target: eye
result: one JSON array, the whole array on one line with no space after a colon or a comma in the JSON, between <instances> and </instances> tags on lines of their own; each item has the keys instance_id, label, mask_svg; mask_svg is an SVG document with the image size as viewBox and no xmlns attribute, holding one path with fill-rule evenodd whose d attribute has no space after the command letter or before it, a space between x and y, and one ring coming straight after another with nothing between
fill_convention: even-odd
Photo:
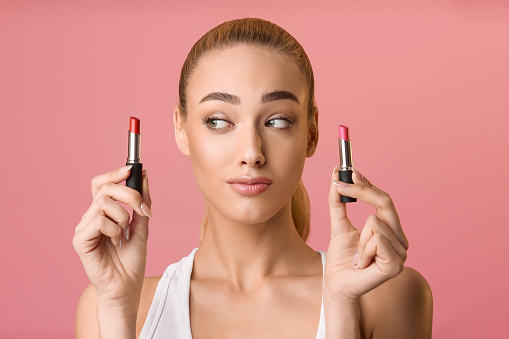
<instances>
[{"instance_id":1,"label":"eye","mask_svg":"<svg viewBox=\"0 0 509 339\"><path fill-rule=\"evenodd\" d=\"M287 128L291 127L294 123L293 118L291 117L276 117L276 118L269 120L268 123L279 120L282 121L286 121L286 126L280 127L281 128ZM273 126L272 126L270 127L275 127Z\"/></svg>"},{"instance_id":2,"label":"eye","mask_svg":"<svg viewBox=\"0 0 509 339\"><path fill-rule=\"evenodd\" d=\"M221 127L217 128L217 122L219 121L226 122L226 120L221 119L217 119L213 117L209 116L203 119L202 120L204 125L206 125L206 127L212 130L220 130L225 128L227 127ZM210 124L211 121L213 123L212 128Z\"/></svg>"},{"instance_id":3,"label":"eye","mask_svg":"<svg viewBox=\"0 0 509 339\"><path fill-rule=\"evenodd\" d=\"M286 129L290 127L294 124L294 119L290 116L286 117L276 117L268 121L269 127L274 127L277 129ZM227 124L225 125L231 124L226 120L217 118L213 116L208 116L202 119L204 125L211 130L216 131L222 130L228 127L229 126L223 127L217 127L218 123L219 122L223 122ZM275 127L273 122L279 121L278 120L287 122L286 123L286 125L281 126L283 127Z\"/></svg>"}]
</instances>

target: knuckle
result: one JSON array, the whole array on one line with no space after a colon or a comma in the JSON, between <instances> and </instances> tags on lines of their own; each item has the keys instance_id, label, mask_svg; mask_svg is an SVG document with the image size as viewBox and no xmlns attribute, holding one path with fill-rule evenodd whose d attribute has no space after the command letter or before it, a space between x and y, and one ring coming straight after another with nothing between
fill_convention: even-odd
<instances>
[{"instance_id":1,"label":"knuckle","mask_svg":"<svg viewBox=\"0 0 509 339\"><path fill-rule=\"evenodd\" d=\"M376 244L380 245L384 238L380 233L375 233L373 236L373 240Z\"/></svg>"},{"instance_id":2,"label":"knuckle","mask_svg":"<svg viewBox=\"0 0 509 339\"><path fill-rule=\"evenodd\" d=\"M78 239L76 235L74 236L72 241L74 250L77 251L78 247Z\"/></svg>"},{"instance_id":3,"label":"knuckle","mask_svg":"<svg viewBox=\"0 0 509 339\"><path fill-rule=\"evenodd\" d=\"M129 213L125 213L123 217L121 222L123 223L121 224L128 225L129 225L130 220L130 216Z\"/></svg>"},{"instance_id":4,"label":"knuckle","mask_svg":"<svg viewBox=\"0 0 509 339\"><path fill-rule=\"evenodd\" d=\"M400 259L396 259L396 261L392 264L394 265L390 265L390 268L388 273L390 276L395 277L397 276L403 271L404 267L404 266Z\"/></svg>"},{"instance_id":5,"label":"knuckle","mask_svg":"<svg viewBox=\"0 0 509 339\"><path fill-rule=\"evenodd\" d=\"M369 215L367 219L367 223L371 225L371 227L375 228L373 227L378 224L378 217L376 215L372 214L370 215Z\"/></svg>"},{"instance_id":6,"label":"knuckle","mask_svg":"<svg viewBox=\"0 0 509 339\"><path fill-rule=\"evenodd\" d=\"M408 252L409 246L409 242L406 238L403 245L406 251L407 250Z\"/></svg>"},{"instance_id":7,"label":"knuckle","mask_svg":"<svg viewBox=\"0 0 509 339\"><path fill-rule=\"evenodd\" d=\"M404 251L402 258L402 260L404 263L407 259L408 255L407 251Z\"/></svg>"},{"instance_id":8,"label":"knuckle","mask_svg":"<svg viewBox=\"0 0 509 339\"><path fill-rule=\"evenodd\" d=\"M99 229L104 229L105 225L106 227L107 221L108 219L104 216L98 216L95 221L95 223Z\"/></svg>"},{"instance_id":9,"label":"knuckle","mask_svg":"<svg viewBox=\"0 0 509 339\"><path fill-rule=\"evenodd\" d=\"M136 190L131 190L131 192L129 194L129 199L133 202L135 202L142 201L142 197L140 193Z\"/></svg>"},{"instance_id":10,"label":"knuckle","mask_svg":"<svg viewBox=\"0 0 509 339\"><path fill-rule=\"evenodd\" d=\"M99 176L97 175L98 176L94 176L91 181L91 186L92 190L97 190L99 183Z\"/></svg>"},{"instance_id":11,"label":"knuckle","mask_svg":"<svg viewBox=\"0 0 509 339\"><path fill-rule=\"evenodd\" d=\"M109 196L104 193L101 193L97 198L97 202L102 205L107 203L110 198L109 197Z\"/></svg>"},{"instance_id":12,"label":"knuckle","mask_svg":"<svg viewBox=\"0 0 509 339\"><path fill-rule=\"evenodd\" d=\"M387 206L393 205L393 201L389 194L387 193L386 192L383 196L383 204Z\"/></svg>"}]
</instances>

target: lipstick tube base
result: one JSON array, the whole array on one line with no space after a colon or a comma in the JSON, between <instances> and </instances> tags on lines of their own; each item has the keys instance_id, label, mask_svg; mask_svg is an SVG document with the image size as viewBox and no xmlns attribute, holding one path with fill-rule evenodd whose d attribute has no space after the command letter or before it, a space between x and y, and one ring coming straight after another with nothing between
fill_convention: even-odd
<instances>
[{"instance_id":1,"label":"lipstick tube base","mask_svg":"<svg viewBox=\"0 0 509 339\"><path fill-rule=\"evenodd\" d=\"M142 167L142 163L132 162L127 162L126 164L127 166L132 165L130 176L127 178L126 182L126 186L136 190L142 195L143 179L142 173L143 169Z\"/></svg>"},{"instance_id":2,"label":"lipstick tube base","mask_svg":"<svg viewBox=\"0 0 509 339\"><path fill-rule=\"evenodd\" d=\"M340 170L339 172L338 170L339 177L339 181L341 181L347 183L353 184L352 176L353 172L352 170ZM343 203L356 202L357 200L358 199L346 196L340 194L340 199L341 203Z\"/></svg>"}]
</instances>

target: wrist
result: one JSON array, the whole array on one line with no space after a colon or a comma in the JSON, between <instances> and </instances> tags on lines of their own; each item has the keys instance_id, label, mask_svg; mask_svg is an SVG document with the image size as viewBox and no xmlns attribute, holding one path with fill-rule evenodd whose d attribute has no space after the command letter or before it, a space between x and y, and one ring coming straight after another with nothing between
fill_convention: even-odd
<instances>
[{"instance_id":1,"label":"wrist","mask_svg":"<svg viewBox=\"0 0 509 339\"><path fill-rule=\"evenodd\" d=\"M97 319L100 337L101 339L114 338L136 339L136 333L137 313L138 309L134 304L127 307L124 305L121 306L117 305L113 305L109 302L105 303L100 303L98 300L97 311Z\"/></svg>"},{"instance_id":2,"label":"wrist","mask_svg":"<svg viewBox=\"0 0 509 339\"><path fill-rule=\"evenodd\" d=\"M332 304L336 305L340 307L352 307L358 305L359 305L360 298L337 293L331 291L325 286L323 294L324 300L324 304L326 300L328 304Z\"/></svg>"},{"instance_id":3,"label":"wrist","mask_svg":"<svg viewBox=\"0 0 509 339\"><path fill-rule=\"evenodd\" d=\"M324 296L324 311L326 326L326 339L349 338L361 339L360 314L360 304L358 300L354 300L350 298L344 298L340 299L336 298L329 298Z\"/></svg>"}]
</instances>

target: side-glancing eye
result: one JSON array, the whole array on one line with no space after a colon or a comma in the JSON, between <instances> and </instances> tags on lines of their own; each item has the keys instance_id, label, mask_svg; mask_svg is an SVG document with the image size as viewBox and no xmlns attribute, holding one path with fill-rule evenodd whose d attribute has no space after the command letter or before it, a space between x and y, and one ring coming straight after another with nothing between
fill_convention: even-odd
<instances>
[{"instance_id":1,"label":"side-glancing eye","mask_svg":"<svg viewBox=\"0 0 509 339\"><path fill-rule=\"evenodd\" d=\"M287 125L283 127L280 127L283 129L291 127L294 123L294 121L292 117L288 116L289 117L276 117L268 121L268 123L274 121L279 120L288 122L287 123ZM272 127L274 127L273 125Z\"/></svg>"},{"instance_id":2,"label":"side-glancing eye","mask_svg":"<svg viewBox=\"0 0 509 339\"><path fill-rule=\"evenodd\" d=\"M220 121L226 122L231 125L227 120L215 118L214 116L208 116L202 119L203 123L202 124L206 125L206 127L213 131L217 131L225 129L226 127L211 127L210 122L212 122L217 126L217 122ZM276 127L274 128L281 129L286 129L290 127L294 124L294 119L290 116L286 116L288 117L276 117L272 119L267 122L268 123L278 120L286 121L287 122L286 126L280 127ZM269 127L274 127L273 125Z\"/></svg>"},{"instance_id":3,"label":"side-glancing eye","mask_svg":"<svg viewBox=\"0 0 509 339\"><path fill-rule=\"evenodd\" d=\"M217 126L217 122L220 121L226 122L226 120L221 119L217 119L213 117L209 116L205 117L207 118L202 119L204 125L208 128L215 131L223 129L227 127L221 127L219 128L210 126L209 123L212 122Z\"/></svg>"}]
</instances>

